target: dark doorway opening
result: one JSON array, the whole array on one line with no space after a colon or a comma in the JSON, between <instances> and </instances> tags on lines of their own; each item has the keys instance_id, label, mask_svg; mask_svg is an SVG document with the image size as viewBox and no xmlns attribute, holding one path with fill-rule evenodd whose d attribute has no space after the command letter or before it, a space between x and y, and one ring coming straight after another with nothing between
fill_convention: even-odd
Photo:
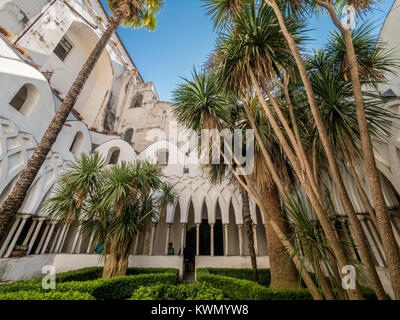
<instances>
[{"instance_id":1,"label":"dark doorway opening","mask_svg":"<svg viewBox=\"0 0 400 320\"><path fill-rule=\"evenodd\" d=\"M202 255L210 255L210 227L208 223L208 219L202 219L202 223L200 225L200 233L199 237L200 239L199 254Z\"/></svg>"},{"instance_id":2,"label":"dark doorway opening","mask_svg":"<svg viewBox=\"0 0 400 320\"><path fill-rule=\"evenodd\" d=\"M185 272L194 272L195 270L195 265L196 245L196 227L192 227L186 234L186 243L184 251Z\"/></svg>"},{"instance_id":3,"label":"dark doorway opening","mask_svg":"<svg viewBox=\"0 0 400 320\"><path fill-rule=\"evenodd\" d=\"M223 238L223 228L222 221L221 219L217 219L214 226L214 255L217 256L222 256L224 255Z\"/></svg>"}]
</instances>

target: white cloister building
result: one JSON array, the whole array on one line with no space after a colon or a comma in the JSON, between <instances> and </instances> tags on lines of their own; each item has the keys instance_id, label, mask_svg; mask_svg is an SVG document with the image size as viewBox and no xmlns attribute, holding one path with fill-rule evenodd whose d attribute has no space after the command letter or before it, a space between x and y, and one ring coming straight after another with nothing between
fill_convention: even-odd
<instances>
[{"instance_id":1,"label":"white cloister building","mask_svg":"<svg viewBox=\"0 0 400 320\"><path fill-rule=\"evenodd\" d=\"M99 256L94 254L93 235L79 232L77 220L65 225L42 216L39 204L49 195L65 165L81 153L99 152L109 164L140 159L167 160L162 169L167 180L173 184L179 197L175 205L168 208L166 219L153 223L144 234L138 237L130 261L130 266L177 267L183 272L183 248L191 247L196 253L195 267L250 267L247 239L243 225L240 193L228 180L213 186L197 165L191 162L192 153L187 146L178 139L170 103L160 101L153 83L144 81L118 35L114 35L93 72L39 174L29 192L14 224L0 243L0 279L7 280L26 279L40 275L43 265L54 264L59 272L100 264ZM6 198L90 52L105 29L107 15L99 0L0 0L0 203ZM376 142L376 158L381 172L385 196L392 215L393 229L400 244L400 216L399 212L400 176L400 126L393 125L393 134L386 143ZM379 237L364 208L347 168L342 168L348 189L372 247L378 269L385 278L385 262ZM251 200L250 205L256 240L255 244L259 267L268 268L268 255L263 218L255 203ZM400 0L396 2L382 29L380 37L400 50L400 43L393 30L400 25ZM399 113L400 78L392 78L382 92L393 92L393 100L383 107ZM351 236L336 190L332 187L332 198L343 225L343 238ZM28 249L24 257L12 257L16 245L27 245ZM174 243L175 255L167 255L168 242Z\"/></svg>"}]
</instances>

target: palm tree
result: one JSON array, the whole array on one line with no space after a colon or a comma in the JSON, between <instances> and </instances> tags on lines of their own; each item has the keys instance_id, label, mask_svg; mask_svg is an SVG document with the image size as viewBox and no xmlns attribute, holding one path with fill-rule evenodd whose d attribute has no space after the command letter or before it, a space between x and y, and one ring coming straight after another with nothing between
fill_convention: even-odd
<instances>
[{"instance_id":1,"label":"palm tree","mask_svg":"<svg viewBox=\"0 0 400 320\"><path fill-rule=\"evenodd\" d=\"M259 190L266 210L274 221L279 225L285 236L289 238L293 230L290 229L286 216L282 210L280 195L276 184L271 177L271 173L265 160L261 148L265 148L267 153L274 155L273 164L285 186L285 190L293 189L294 179L291 168L261 107L259 101L256 97L247 96L246 102L244 100L245 107L242 106L240 125L242 129L254 129L249 118L251 117L260 136L261 140L257 139L254 158L254 170L252 175L252 179ZM298 288L299 283L298 278L298 274L295 266L292 262L288 263L289 259L289 255L284 245L272 228L270 224L266 218L265 226L267 238L268 253L270 260L271 279L270 288L282 288L289 289ZM246 111L251 113L251 116L247 116Z\"/></svg>"},{"instance_id":2,"label":"palm tree","mask_svg":"<svg viewBox=\"0 0 400 320\"><path fill-rule=\"evenodd\" d=\"M279 18L268 6L251 4L240 13L237 19L233 19L236 27L224 41L225 45L221 49L225 56L222 65L224 72L221 78L233 85L240 86L242 90L253 87L256 92L270 123L308 196L329 240L332 244L333 250L341 268L348 264L348 260L321 201L319 191L313 177L310 173L310 167L303 148L298 147L301 141L297 141L286 119L272 94L268 81L276 75L282 67L286 67L290 64L292 57L290 50L287 45ZM346 208L350 211L354 209L345 189L332 153L327 152L331 170L335 166L332 171L341 196ZM282 22L286 28L286 32L290 34L296 48L296 42L300 41L299 33L301 29L300 22L287 18ZM273 115L263 94L260 85L261 84L263 91L267 94L269 101L272 105L290 140L290 145ZM313 118L317 118L317 127L323 131L320 136L326 138L326 133L317 110L313 110ZM362 298L361 292L359 288L348 292L351 297L358 299ZM330 147L329 141L322 139L325 149Z\"/></svg>"},{"instance_id":3,"label":"palm tree","mask_svg":"<svg viewBox=\"0 0 400 320\"><path fill-rule=\"evenodd\" d=\"M106 166L101 158L96 154L91 157L84 155L74 163L70 164L68 169L62 176L53 196L45 202L44 213L53 218L67 222L73 218L81 220L81 232L94 232L98 240L105 245L104 254L105 261L104 265L103 278L108 278L126 273L129 255L133 249L136 236L144 232L149 224L157 219L163 207L176 200L172 190L161 181L161 173L159 168L147 162L138 161L132 164L122 163L118 165Z\"/></svg>"},{"instance_id":4,"label":"palm tree","mask_svg":"<svg viewBox=\"0 0 400 320\"><path fill-rule=\"evenodd\" d=\"M202 129L212 130L215 129L222 129L228 121L230 113L230 109L235 107L235 104L230 101L227 97L223 95L216 81L218 79L212 74L199 74L195 69L192 74L192 79L184 79L183 83L179 84L173 93L174 106L173 111L178 121L187 128L194 130L200 135ZM256 257L254 246L253 222L250 214L248 194L240 185L239 188L242 198L242 211L245 228L248 239L249 249L252 264L254 281L258 282L258 277Z\"/></svg>"},{"instance_id":5,"label":"palm tree","mask_svg":"<svg viewBox=\"0 0 400 320\"><path fill-rule=\"evenodd\" d=\"M0 237L4 234L13 220L36 176L45 161L47 156L56 140L68 116L75 104L86 82L94 68L106 46L113 34L121 24L135 28L146 27L150 30L156 29L156 22L155 15L163 5L163 0L107 0L110 9L113 14L108 20L108 26L88 58L70 89L45 133L28 162L26 167L19 176L16 183L11 192L0 208Z\"/></svg>"},{"instance_id":6,"label":"palm tree","mask_svg":"<svg viewBox=\"0 0 400 320\"><path fill-rule=\"evenodd\" d=\"M373 199L379 231L382 236L382 242L385 254L388 264L388 269L394 291L395 298L400 300L400 253L397 246L383 193L375 158L371 138L369 134L368 123L365 110L365 105L362 93L362 83L360 73L360 68L353 41L351 30L343 26L339 19L334 6L331 2L326 1L316 0L316 3L327 10L334 24L341 33L343 37L346 49L346 54L356 107L358 124L360 132L360 138L369 185ZM356 0L352 1L360 14L364 11L370 9L374 1Z\"/></svg>"},{"instance_id":7,"label":"palm tree","mask_svg":"<svg viewBox=\"0 0 400 320\"><path fill-rule=\"evenodd\" d=\"M335 1L313 0L315 1L299 1L289 0L293 5L303 9L301 5L310 6L311 10L315 10L319 6L325 8L328 12L334 24L339 30L343 37L346 49L347 62L350 70L350 75L353 88L354 99L356 103L357 118L360 131L360 137L370 189L373 196L379 231L384 235L382 240L386 257L388 262L388 268L393 287L395 287L395 297L400 300L400 254L397 248L391 224L383 194L375 159L365 111L365 107L362 94L359 67L350 29L343 26L340 21L336 12L335 5L340 7L347 2L341 0ZM301 78L306 90L309 104L326 153L333 179L338 189L340 196L348 214L353 215L351 208L351 204L347 198L337 165L335 163L334 154L318 111L317 105L313 90L303 61L298 48L293 37L286 26L284 16L277 3L276 0L264 0L274 11L278 19L281 30L286 39L295 59ZM369 9L374 2L373 0L355 0L350 3L356 8L359 13Z\"/></svg>"},{"instance_id":8,"label":"palm tree","mask_svg":"<svg viewBox=\"0 0 400 320\"><path fill-rule=\"evenodd\" d=\"M338 64L335 64L333 59L323 51L318 51L313 56L306 60L309 75L324 124L335 153L338 160L344 158L349 165L350 169L366 208L371 208L368 198L359 181L353 163L354 159L360 158L359 142L360 136L355 109L351 84L345 80L344 72L337 68ZM366 111L369 122L369 126L370 134L380 139L385 136L389 136L389 127L391 123L390 119L397 116L392 113L381 109L382 102L379 97L367 92L363 92L364 95L370 97L366 100ZM362 258L379 299L386 299L386 295L375 269L373 260L368 243L361 226L357 218L355 220L350 217L351 227L360 251ZM303 94L303 103L298 112L308 114L309 110ZM374 212L370 210L370 214L373 221L375 220ZM314 135L317 142L319 145L318 135L316 131Z\"/></svg>"}]
</instances>

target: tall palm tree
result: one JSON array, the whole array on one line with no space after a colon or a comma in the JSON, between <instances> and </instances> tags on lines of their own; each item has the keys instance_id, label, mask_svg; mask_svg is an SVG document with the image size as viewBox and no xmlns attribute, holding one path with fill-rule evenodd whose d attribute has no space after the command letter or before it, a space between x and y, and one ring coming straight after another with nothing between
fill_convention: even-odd
<instances>
[{"instance_id":1,"label":"tall palm tree","mask_svg":"<svg viewBox=\"0 0 400 320\"><path fill-rule=\"evenodd\" d=\"M161 181L161 173L159 168L147 162L138 161L132 164L121 163L120 165L105 166L101 158L96 155L90 157L83 155L81 159L70 165L67 171L63 174L54 194L44 205L44 213L52 218L68 222L71 218L80 219L81 232L94 232L98 240L105 245L104 256L105 260L104 265L103 278L108 278L126 273L129 255L133 248L136 236L144 232L149 224L157 219L163 206L167 205L176 198L173 191Z\"/></svg>"},{"instance_id":2,"label":"tall palm tree","mask_svg":"<svg viewBox=\"0 0 400 320\"><path fill-rule=\"evenodd\" d=\"M135 28L146 27L150 30L156 29L156 22L155 15L160 10L163 5L163 0L106 0L113 15L108 20L108 27L104 32L82 68L45 133L28 162L26 167L19 176L16 183L11 192L0 208L0 236L2 236L15 218L16 214L22 203L27 193L57 138L69 114L73 108L90 75L113 34L121 24Z\"/></svg>"},{"instance_id":3,"label":"tall palm tree","mask_svg":"<svg viewBox=\"0 0 400 320\"><path fill-rule=\"evenodd\" d=\"M343 37L346 49L346 56L350 74L354 97L356 104L357 117L360 133L360 138L369 185L373 199L379 231L383 235L382 242L385 254L388 264L388 269L394 291L395 298L400 300L400 253L397 246L383 193L375 158L371 138L369 134L368 125L365 109L365 105L362 93L362 83L360 73L360 68L355 49L350 28L344 27L341 22L331 1L316 0L316 3L327 10L334 24L341 33ZM357 11L361 13L366 10L370 9L374 1L358 0L354 0L352 4L356 6Z\"/></svg>"},{"instance_id":4,"label":"tall palm tree","mask_svg":"<svg viewBox=\"0 0 400 320\"><path fill-rule=\"evenodd\" d=\"M343 0L333 1L318 0L308 1L287 0L296 6L309 5L311 10L315 10L319 6L326 9L330 16L334 24L341 33L343 37L346 49L346 53L356 106L358 124L360 129L360 137L370 189L373 196L379 231L384 235L382 240L386 257L388 262L388 269L395 292L395 297L400 300L400 254L397 248L391 224L383 194L376 164L370 135L368 129L368 124L365 112L365 107L362 94L359 67L350 29L343 26L336 12L336 6L340 7L348 2ZM307 93L308 101L314 117L328 160L330 169L334 180L345 207L348 214L352 215L350 203L346 197L345 190L341 180L339 171L335 163L334 154L318 111L314 93L303 61L297 46L285 23L284 16L276 0L264 0L274 11L279 21L280 28L286 39L296 61L299 72ZM371 8L375 0L355 0L350 2L360 13Z\"/></svg>"},{"instance_id":5,"label":"tall palm tree","mask_svg":"<svg viewBox=\"0 0 400 320\"><path fill-rule=\"evenodd\" d=\"M184 79L183 83L179 84L173 93L174 106L173 111L179 122L187 128L194 129L200 136L202 129L212 130L225 128L224 124L228 123L230 113L230 109L235 107L235 104L230 101L227 97L223 95L217 82L217 78L212 74L200 74L194 69L191 79ZM248 239L249 249L253 271L253 275L254 281L258 282L258 277L256 257L254 246L253 222L250 214L248 194L240 185L239 188L242 198L242 211L245 228Z\"/></svg>"},{"instance_id":6,"label":"tall palm tree","mask_svg":"<svg viewBox=\"0 0 400 320\"><path fill-rule=\"evenodd\" d=\"M323 51L319 51L306 61L308 71L318 104L323 121L338 161L344 158L348 162L360 194L367 208L371 207L367 196L360 184L354 167L353 162L356 157L360 158L359 142L360 136L357 120L351 84L345 80L344 72L337 68L337 63L335 68L334 60ZM382 109L382 100L371 93L365 92L364 95L370 97L366 100L366 112L369 122L369 126L370 134L380 139L389 135L389 127L391 123L391 119L397 117L392 113ZM354 221L349 216L352 229L360 251L362 259L366 266L372 283L377 294L380 299L386 299L386 295L379 278L375 270L372 254L369 249L368 243L358 219ZM299 113L310 113L304 98L303 105ZM373 210L370 214L373 221L376 219ZM318 135L316 131L315 135L319 145Z\"/></svg>"},{"instance_id":7,"label":"tall palm tree","mask_svg":"<svg viewBox=\"0 0 400 320\"><path fill-rule=\"evenodd\" d=\"M265 161L261 147L265 148L268 154L274 154L273 162L274 166L285 185L286 190L292 189L294 184L294 179L291 168L261 107L259 101L256 97L247 96L245 103L248 112L250 112L261 139L257 141L255 149L254 162L254 169L252 178L260 192L265 208L271 217L279 225L285 236L289 238L292 231L288 223L287 218L282 209L279 191L277 185L273 180L269 169ZM297 288L299 284L297 271L295 266L290 260L285 246L273 230L270 223L265 218L265 225L267 240L268 252L270 259L271 280L270 285L271 288L284 288L289 289ZM243 106L242 107L240 126L243 129L254 129Z\"/></svg>"},{"instance_id":8,"label":"tall palm tree","mask_svg":"<svg viewBox=\"0 0 400 320\"><path fill-rule=\"evenodd\" d=\"M225 57L223 64L224 71L222 79L245 88L254 87L273 129L281 144L307 194L330 242L341 269L348 264L348 260L321 201L320 192L316 185L313 177L309 172L309 164L304 168L303 163L307 164L307 159L302 148L299 148L299 144L290 128L271 91L268 81L276 75L282 67L289 65L292 58L290 50L287 45L286 40L281 29L280 20L268 6L264 5L257 6L252 4L240 13L238 18L234 19L235 27L229 38L225 42ZM339 192L347 210L355 212L342 181L333 154L329 152L330 168L334 166L333 174L338 185L342 187ZM288 25L287 32L296 37L291 37L295 45L300 40L299 33L301 26L298 21L287 18L283 22L285 26ZM267 95L279 119L282 123L289 138L290 145L274 117L262 92L261 87ZM362 293L357 287L356 290L348 290L348 294L354 299L362 299ZM318 129L324 130L317 108L313 115L319 122ZM324 143L324 147L328 147L328 152L330 146ZM320 135L326 137L323 131ZM325 142L330 142L321 138Z\"/></svg>"}]
</instances>

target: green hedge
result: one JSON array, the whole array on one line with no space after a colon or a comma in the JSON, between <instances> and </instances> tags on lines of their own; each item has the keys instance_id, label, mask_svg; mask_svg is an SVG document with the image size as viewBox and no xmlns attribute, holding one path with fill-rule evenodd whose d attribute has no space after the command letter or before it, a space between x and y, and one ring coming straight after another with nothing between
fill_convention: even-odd
<instances>
[{"instance_id":1,"label":"green hedge","mask_svg":"<svg viewBox=\"0 0 400 320\"><path fill-rule=\"evenodd\" d=\"M95 298L88 293L84 292L71 291L67 292L63 292L51 291L47 293L42 292L30 291L20 291L18 292L14 292L0 293L0 300L95 300Z\"/></svg>"},{"instance_id":2,"label":"green hedge","mask_svg":"<svg viewBox=\"0 0 400 320\"><path fill-rule=\"evenodd\" d=\"M215 275L219 275L224 276L240 279L246 280L253 281L253 270L251 269L243 269L221 268L208 268L208 272ZM270 269L258 269L258 271L259 283L264 286L268 287L271 281L271 278ZM205 270L206 268L201 268Z\"/></svg>"},{"instance_id":3,"label":"green hedge","mask_svg":"<svg viewBox=\"0 0 400 320\"><path fill-rule=\"evenodd\" d=\"M222 290L215 288L208 284L204 283L198 283L196 284L184 285L182 284L173 286L169 285L160 285L141 287L134 291L131 300L224 300L224 295Z\"/></svg>"},{"instance_id":4,"label":"green hedge","mask_svg":"<svg viewBox=\"0 0 400 320\"><path fill-rule=\"evenodd\" d=\"M252 281L234 278L232 277L217 275L210 273L208 268L199 268L197 271L197 282L204 282L222 290L226 297L235 300L311 300L312 297L307 289L273 289L267 288Z\"/></svg>"},{"instance_id":5,"label":"green hedge","mask_svg":"<svg viewBox=\"0 0 400 320\"><path fill-rule=\"evenodd\" d=\"M135 290L141 286L155 285L158 284L174 285L177 281L177 277L174 273L168 272L170 273L148 274L143 274L139 275L115 277L108 279L100 279L83 282L75 281L62 283L57 286L57 291L77 291L89 293L97 299L101 300L122 299L129 298Z\"/></svg>"},{"instance_id":6,"label":"green hedge","mask_svg":"<svg viewBox=\"0 0 400 320\"><path fill-rule=\"evenodd\" d=\"M292 289L275 289L267 288L252 281L252 269L246 269L212 268L199 268L196 270L197 274L197 280L211 284L217 288L221 288L225 295L231 299L244 300L308 300L312 299L311 295L307 289L294 290ZM377 297L373 289L365 287L361 287L361 290L366 300L377 300ZM269 269L259 269L262 270L259 274L262 284L266 283L270 284L270 274Z\"/></svg>"},{"instance_id":7,"label":"green hedge","mask_svg":"<svg viewBox=\"0 0 400 320\"><path fill-rule=\"evenodd\" d=\"M61 291L62 292L73 291L86 292L93 295L96 299L118 299L129 298L135 289L142 285L162 283L169 284L174 284L178 281L179 270L170 268L129 268L127 274L132 274L128 276L115 277L110 279L99 279L102 273L103 267L91 267L58 274L56 278L56 288L55 292ZM7 285L0 286L0 293L16 292L21 291L29 291L42 292L46 291L42 287L42 278L39 278L30 280L20 281Z\"/></svg>"}]
</instances>

